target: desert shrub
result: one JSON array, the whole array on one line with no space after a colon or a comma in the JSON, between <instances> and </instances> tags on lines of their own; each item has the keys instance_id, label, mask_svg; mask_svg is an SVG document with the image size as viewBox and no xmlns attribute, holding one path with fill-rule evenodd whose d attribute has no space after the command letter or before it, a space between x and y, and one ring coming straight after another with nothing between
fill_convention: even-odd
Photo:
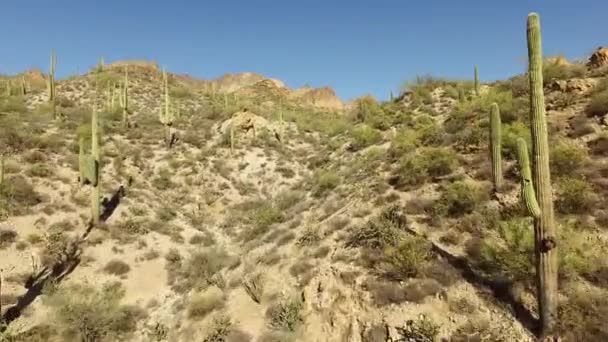
<instances>
[{"instance_id":1,"label":"desert shrub","mask_svg":"<svg viewBox=\"0 0 608 342\"><path fill-rule=\"evenodd\" d=\"M481 203L490 198L487 191L479 186L466 181L457 181L446 186L439 199L435 204L433 210L436 215L443 216L460 217L466 214L470 214Z\"/></svg>"},{"instance_id":2,"label":"desert shrub","mask_svg":"<svg viewBox=\"0 0 608 342\"><path fill-rule=\"evenodd\" d=\"M395 180L393 185L406 188L414 187L425 183L432 177L439 177L447 175L453 172L458 165L457 160L454 155L454 152L446 148L434 148L431 147L422 149L419 153L410 153L401 158L395 172Z\"/></svg>"},{"instance_id":3,"label":"desert shrub","mask_svg":"<svg viewBox=\"0 0 608 342\"><path fill-rule=\"evenodd\" d=\"M359 150L372 145L376 144L382 140L382 136L380 132L373 128L367 125L362 125L355 128L351 131L351 135L353 139L351 147L355 150Z\"/></svg>"},{"instance_id":4,"label":"desert shrub","mask_svg":"<svg viewBox=\"0 0 608 342\"><path fill-rule=\"evenodd\" d=\"M347 247L366 247L376 249L382 249L387 246L394 246L398 244L402 236L404 227L406 226L406 218L397 206L392 206L384 209L381 214L370 220L360 227L353 229L346 243Z\"/></svg>"},{"instance_id":5,"label":"desert shrub","mask_svg":"<svg viewBox=\"0 0 608 342\"><path fill-rule=\"evenodd\" d=\"M417 276L421 270L430 260L432 255L430 244L424 238L411 235L406 235L395 245L389 245L384 248L384 255L388 273L395 279L401 280Z\"/></svg>"},{"instance_id":6,"label":"desert shrub","mask_svg":"<svg viewBox=\"0 0 608 342\"><path fill-rule=\"evenodd\" d=\"M562 177L557 180L557 189L558 195L555 204L558 211L564 214L582 214L590 211L598 201L598 197L591 185L584 178L572 177Z\"/></svg>"},{"instance_id":7,"label":"desert shrub","mask_svg":"<svg viewBox=\"0 0 608 342\"><path fill-rule=\"evenodd\" d=\"M18 235L14 230L10 229L0 229L0 248L3 248L15 242Z\"/></svg>"},{"instance_id":8,"label":"desert shrub","mask_svg":"<svg viewBox=\"0 0 608 342\"><path fill-rule=\"evenodd\" d=\"M221 314L214 318L210 327L207 329L208 331L202 341L205 342L249 342L251 339L251 337L237 328L235 328L229 317L224 314Z\"/></svg>"},{"instance_id":9,"label":"desert shrub","mask_svg":"<svg viewBox=\"0 0 608 342\"><path fill-rule=\"evenodd\" d=\"M200 290L212 285L217 285L221 287L223 281L221 277L220 271L231 263L232 259L224 250L217 248L210 248L200 251L196 251L191 254L188 259L182 262L181 256L176 251L172 251L166 256L167 264L166 266L169 271L170 283L175 289L183 292L191 289Z\"/></svg>"},{"instance_id":10,"label":"desert shrub","mask_svg":"<svg viewBox=\"0 0 608 342\"><path fill-rule=\"evenodd\" d=\"M402 156L409 153L414 152L419 143L419 141L417 132L411 129L402 129L397 131L397 133L391 140L391 144L388 153L391 159L396 160Z\"/></svg>"},{"instance_id":11,"label":"desert shrub","mask_svg":"<svg viewBox=\"0 0 608 342\"><path fill-rule=\"evenodd\" d=\"M524 281L528 283L533 281L534 268L534 233L531 227L531 220L528 218L518 218L507 221L500 222L499 227L499 234L503 241L503 243L489 239L484 239L481 243L478 258L478 263L482 270L492 277L504 277L512 281Z\"/></svg>"},{"instance_id":12,"label":"desert shrub","mask_svg":"<svg viewBox=\"0 0 608 342\"><path fill-rule=\"evenodd\" d=\"M124 262L120 260L111 260L111 261L107 263L103 270L107 273L119 276L123 275L129 272L130 270L130 266Z\"/></svg>"},{"instance_id":13,"label":"desert shrub","mask_svg":"<svg viewBox=\"0 0 608 342\"><path fill-rule=\"evenodd\" d=\"M42 202L43 198L38 192L36 192L30 182L25 177L19 176L7 178L1 186L0 184L0 220L1 220L9 216L24 214L33 206Z\"/></svg>"},{"instance_id":14,"label":"desert shrub","mask_svg":"<svg viewBox=\"0 0 608 342\"><path fill-rule=\"evenodd\" d=\"M319 169L314 172L312 179L313 187L312 191L312 195L316 197L321 197L325 195L330 191L336 188L340 183L340 176L335 172L331 170L327 170Z\"/></svg>"},{"instance_id":15,"label":"desert shrub","mask_svg":"<svg viewBox=\"0 0 608 342\"><path fill-rule=\"evenodd\" d=\"M408 320L405 326L397 329L403 340L407 341L426 342L434 342L436 338L439 333L439 326L434 322L425 316L417 320Z\"/></svg>"},{"instance_id":16,"label":"desert shrub","mask_svg":"<svg viewBox=\"0 0 608 342\"><path fill-rule=\"evenodd\" d=\"M558 328L559 336L563 337L565 341L608 341L608 326L605 321L605 317L608 317L608 298L604 292L590 291L586 289L584 290L578 290L570 294L565 302L560 304L558 309L560 319L558 323Z\"/></svg>"},{"instance_id":17,"label":"desert shrub","mask_svg":"<svg viewBox=\"0 0 608 342\"><path fill-rule=\"evenodd\" d=\"M367 279L363 284L363 288L371 293L373 299L375 304L379 306L383 306L393 304L399 304L407 301L407 295L403 288L403 286L396 282L381 280L377 280Z\"/></svg>"},{"instance_id":18,"label":"desert shrub","mask_svg":"<svg viewBox=\"0 0 608 342\"><path fill-rule=\"evenodd\" d=\"M276 330L293 331L302 323L304 319L302 315L303 303L299 296L294 296L291 298L285 299L269 308L267 312L267 315L270 321L270 326Z\"/></svg>"},{"instance_id":19,"label":"desert shrub","mask_svg":"<svg viewBox=\"0 0 608 342\"><path fill-rule=\"evenodd\" d=\"M318 227L316 226L307 226L297 240L297 243L302 246L309 246L313 245L317 243L321 240L321 236L320 236Z\"/></svg>"},{"instance_id":20,"label":"desert shrub","mask_svg":"<svg viewBox=\"0 0 608 342\"><path fill-rule=\"evenodd\" d=\"M271 201L264 201L261 205L252 212L250 216L250 220L253 226L253 228L246 233L247 240L254 238L262 234L266 233L271 225L275 223L280 222L283 218L283 214L281 210Z\"/></svg>"},{"instance_id":21,"label":"desert shrub","mask_svg":"<svg viewBox=\"0 0 608 342\"><path fill-rule=\"evenodd\" d=\"M517 160L517 138L522 137L527 143L530 150L531 147L531 134L530 128L526 126L523 122L517 121L510 124L503 125L503 155L513 160Z\"/></svg>"},{"instance_id":22,"label":"desert shrub","mask_svg":"<svg viewBox=\"0 0 608 342\"><path fill-rule=\"evenodd\" d=\"M225 296L222 290L216 287L209 287L206 291L192 295L189 300L188 309L188 316L191 318L199 319L204 317L211 312L215 310L223 308L225 304Z\"/></svg>"},{"instance_id":23,"label":"desert shrub","mask_svg":"<svg viewBox=\"0 0 608 342\"><path fill-rule=\"evenodd\" d=\"M564 139L560 139L551 144L550 154L551 172L553 176L561 176L578 174L580 169L584 165L588 158L587 149L569 140Z\"/></svg>"},{"instance_id":24,"label":"desert shrub","mask_svg":"<svg viewBox=\"0 0 608 342\"><path fill-rule=\"evenodd\" d=\"M563 63L563 56L559 56L555 57L548 57L553 59L553 61L544 60L543 65L543 79L545 86L554 80L561 80L573 78L582 77L585 75L586 69L585 65L576 63L571 64L567 63Z\"/></svg>"},{"instance_id":25,"label":"desert shrub","mask_svg":"<svg viewBox=\"0 0 608 342\"><path fill-rule=\"evenodd\" d=\"M44 303L51 307L54 312L53 317L58 320L59 327L66 340L75 340L91 342L105 340L122 340L128 337L130 333L134 331L137 323L144 315L141 310L133 306L120 305L120 301L125 296L125 291L119 283L108 283L100 290L86 284L72 284L58 289L44 298Z\"/></svg>"},{"instance_id":26,"label":"desert shrub","mask_svg":"<svg viewBox=\"0 0 608 342\"><path fill-rule=\"evenodd\" d=\"M598 92L592 95L591 100L587 106L585 110L588 116L603 116L608 113L608 90L603 90L605 91Z\"/></svg>"}]
</instances>

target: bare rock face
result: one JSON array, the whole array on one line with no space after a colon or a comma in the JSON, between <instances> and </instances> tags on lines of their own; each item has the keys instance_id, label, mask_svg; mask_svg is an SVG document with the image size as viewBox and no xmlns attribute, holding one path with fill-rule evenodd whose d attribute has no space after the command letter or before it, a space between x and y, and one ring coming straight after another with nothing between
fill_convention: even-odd
<instances>
[{"instance_id":1,"label":"bare rock face","mask_svg":"<svg viewBox=\"0 0 608 342\"><path fill-rule=\"evenodd\" d=\"M335 109L340 110L344 108L344 104L342 102L338 97L332 88L328 87L318 88L303 87L294 91L292 97L300 99L305 103L317 107L331 109Z\"/></svg>"},{"instance_id":2,"label":"bare rock face","mask_svg":"<svg viewBox=\"0 0 608 342\"><path fill-rule=\"evenodd\" d=\"M594 68L598 68L603 67L608 65L608 47L599 47L590 57L587 65L590 67Z\"/></svg>"}]
</instances>

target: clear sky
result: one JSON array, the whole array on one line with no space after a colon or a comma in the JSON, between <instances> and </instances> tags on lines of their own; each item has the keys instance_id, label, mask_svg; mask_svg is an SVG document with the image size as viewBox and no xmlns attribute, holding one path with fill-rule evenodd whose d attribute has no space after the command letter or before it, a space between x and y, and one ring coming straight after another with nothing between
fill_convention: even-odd
<instances>
[{"instance_id":1,"label":"clear sky","mask_svg":"<svg viewBox=\"0 0 608 342\"><path fill-rule=\"evenodd\" d=\"M57 72L60 77L87 70L103 56L108 62L121 59L149 59L167 67L170 71L205 78L215 78L227 73L252 71L285 81L288 86L332 86L345 101L368 92L385 99L390 90L397 91L404 81L425 74L457 78L472 78L473 64L478 64L482 81L505 78L522 71L526 63L525 27L527 14L532 11L540 13L545 55L562 54L569 58L582 58L601 45L608 45L607 13L608 0L470 0L299 0L198 0L166 1L140 0L0 0L0 73L14 73L34 66L48 71L49 50L55 47L58 57Z\"/></svg>"}]
</instances>

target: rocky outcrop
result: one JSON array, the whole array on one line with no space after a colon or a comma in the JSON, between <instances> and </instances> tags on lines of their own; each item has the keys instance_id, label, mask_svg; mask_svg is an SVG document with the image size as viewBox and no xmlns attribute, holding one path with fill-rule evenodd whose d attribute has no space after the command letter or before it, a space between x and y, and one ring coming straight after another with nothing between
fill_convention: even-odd
<instances>
[{"instance_id":1,"label":"rocky outcrop","mask_svg":"<svg viewBox=\"0 0 608 342\"><path fill-rule=\"evenodd\" d=\"M591 55L587 64L590 67L594 68L598 68L603 67L608 65L608 47L600 47Z\"/></svg>"},{"instance_id":2,"label":"rocky outcrop","mask_svg":"<svg viewBox=\"0 0 608 342\"><path fill-rule=\"evenodd\" d=\"M305 87L303 88L297 89L292 92L292 98L301 100L303 103L317 107L329 109L334 109L339 110L344 109L344 104L338 97L334 91L334 90L328 87L316 88Z\"/></svg>"},{"instance_id":3,"label":"rocky outcrop","mask_svg":"<svg viewBox=\"0 0 608 342\"><path fill-rule=\"evenodd\" d=\"M586 93L592 89L598 82L594 79L586 79L574 78L576 79L560 80L554 80L549 86L550 89L556 91L565 92Z\"/></svg>"}]
</instances>

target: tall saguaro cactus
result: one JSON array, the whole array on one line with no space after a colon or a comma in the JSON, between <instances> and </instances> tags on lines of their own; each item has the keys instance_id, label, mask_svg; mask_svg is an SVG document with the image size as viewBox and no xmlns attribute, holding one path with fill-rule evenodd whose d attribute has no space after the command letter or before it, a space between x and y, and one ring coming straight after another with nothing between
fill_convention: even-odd
<instances>
[{"instance_id":1,"label":"tall saguaro cactus","mask_svg":"<svg viewBox=\"0 0 608 342\"><path fill-rule=\"evenodd\" d=\"M125 66L124 83L123 82L122 94L121 99L122 99L121 103L122 111L122 123L124 127L128 127L129 125L128 114L128 68L129 67Z\"/></svg>"},{"instance_id":2,"label":"tall saguaro cactus","mask_svg":"<svg viewBox=\"0 0 608 342\"><path fill-rule=\"evenodd\" d=\"M5 166L4 155L2 154L0 154L0 186L2 186L4 182L4 172Z\"/></svg>"},{"instance_id":3,"label":"tall saguaro cactus","mask_svg":"<svg viewBox=\"0 0 608 342\"><path fill-rule=\"evenodd\" d=\"M98 225L100 217L100 171L100 157L98 135L98 119L97 110L93 108L91 127L91 151L90 172L92 189L91 200L91 209L92 221L94 225Z\"/></svg>"},{"instance_id":4,"label":"tall saguaro cactus","mask_svg":"<svg viewBox=\"0 0 608 342\"><path fill-rule=\"evenodd\" d=\"M474 67L474 87L475 95L478 96L479 96L480 92L479 89L480 85L479 82L479 77L478 68L476 64Z\"/></svg>"},{"instance_id":5,"label":"tall saguaro cactus","mask_svg":"<svg viewBox=\"0 0 608 342\"><path fill-rule=\"evenodd\" d=\"M492 172L494 188L495 192L499 192L501 190L503 181L501 147L501 121L499 108L497 104L494 102L491 106L490 121L490 143L492 167Z\"/></svg>"},{"instance_id":6,"label":"tall saguaro cactus","mask_svg":"<svg viewBox=\"0 0 608 342\"><path fill-rule=\"evenodd\" d=\"M51 49L50 66L48 80L48 91L49 95L48 100L52 107L53 115L54 120L57 118L56 105L56 99L55 78L56 58L55 51Z\"/></svg>"},{"instance_id":7,"label":"tall saguaro cactus","mask_svg":"<svg viewBox=\"0 0 608 342\"><path fill-rule=\"evenodd\" d=\"M166 71L163 67L163 77L164 99L164 109L160 111L159 116L160 121L165 127L165 141L170 148L173 141L174 134L172 126L175 118L174 114L171 110L170 105L170 98L168 82L168 76Z\"/></svg>"},{"instance_id":8,"label":"tall saguaro cactus","mask_svg":"<svg viewBox=\"0 0 608 342\"><path fill-rule=\"evenodd\" d=\"M96 109L94 109L91 118L91 154L85 154L84 137L79 137L79 179L81 186L87 183L92 186L91 201L91 212L93 225L99 224L100 214L100 154L98 130L98 115Z\"/></svg>"},{"instance_id":9,"label":"tall saguaro cactus","mask_svg":"<svg viewBox=\"0 0 608 342\"><path fill-rule=\"evenodd\" d=\"M537 296L540 318L541 335L548 335L554 330L557 322L558 281L557 234L555 223L550 178L548 136L543 89L541 33L539 16L535 13L529 13L527 20L527 35L529 66L530 102L530 116L532 139L533 175L530 171L527 148L524 139L518 140L518 156L522 177L522 196L530 215L534 216Z\"/></svg>"}]
</instances>

